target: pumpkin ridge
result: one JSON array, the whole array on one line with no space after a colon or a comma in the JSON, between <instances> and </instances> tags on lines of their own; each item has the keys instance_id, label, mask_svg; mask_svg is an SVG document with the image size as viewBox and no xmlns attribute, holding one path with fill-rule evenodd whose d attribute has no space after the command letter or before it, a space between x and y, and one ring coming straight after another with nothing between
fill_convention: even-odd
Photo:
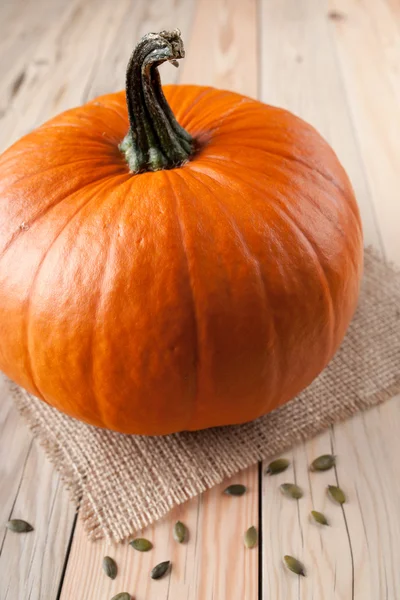
<instances>
[{"instance_id":1,"label":"pumpkin ridge","mask_svg":"<svg viewBox=\"0 0 400 600\"><path fill-rule=\"evenodd\" d=\"M204 186L230 222L242 245L243 249L256 267L257 273L265 304L265 308L270 310L270 317L268 320L273 336L273 341L271 345L274 349L275 360L277 365L275 381L273 381L273 389L276 390L276 384L280 377L282 370L279 348L279 338L267 289L266 282L259 260L251 250L234 216L230 214L226 207L216 197L211 190L201 178L196 178L191 172L191 177ZM210 174L205 172L201 169L192 169L201 175L207 177L216 183L221 186L220 182L217 178ZM220 174L226 180L225 174Z\"/></svg>"},{"instance_id":2,"label":"pumpkin ridge","mask_svg":"<svg viewBox=\"0 0 400 600\"><path fill-rule=\"evenodd\" d=\"M329 318L329 352L327 352L328 357L332 355L333 348L333 342L335 338L334 334L335 328L335 315L333 297L328 277L319 258L319 253L315 246L308 236L290 215L278 204L273 197L272 200L274 207L284 220L290 223L291 225L306 242L311 251L312 252L308 252L309 256L314 257L313 261L316 266L318 272L325 284L325 291L324 295L327 301ZM325 365L328 360L329 359L325 359ZM269 201L271 202L271 197L269 197Z\"/></svg>"},{"instance_id":3,"label":"pumpkin ridge","mask_svg":"<svg viewBox=\"0 0 400 600\"><path fill-rule=\"evenodd\" d=\"M335 223L322 211L320 206L314 202L313 196L303 196L304 199L315 208L316 208L329 224L335 227L336 231L339 232L345 239L345 234L342 228L339 227L337 223ZM222 155L207 155L207 159L212 163L215 161L226 163L229 165L234 164L238 166L244 166L239 162ZM353 211L350 211L356 225L361 233L361 227L358 219L356 215ZM264 177L273 182L274 180L273 176L260 171L260 174ZM274 165L274 169L279 170L277 171L285 173L278 165ZM327 190L323 190L325 194L330 194ZM306 179L305 175L301 175ZM213 169L216 167L212 167ZM346 203L346 207L348 206Z\"/></svg>"},{"instance_id":4,"label":"pumpkin ridge","mask_svg":"<svg viewBox=\"0 0 400 600\"><path fill-rule=\"evenodd\" d=\"M312 196L303 196L303 198L316 209L317 209L330 225L334 227L336 231L340 233L340 234L347 243L349 242L348 238L345 236L345 232L321 210L321 208L317 203L316 205ZM207 158L211 162L215 160L229 164L233 163L239 166L243 166L238 162L221 155L208 155ZM360 236L362 237L362 226L356 212L350 209L350 213L354 221L354 223ZM358 271L352 251L349 256L355 272ZM264 173L260 173L265 177L273 182L273 177ZM260 188L259 184L255 182L252 183L264 192L264 188ZM347 202L346 206L348 209L352 202ZM275 168L281 171L280 165L276 165ZM338 189L342 193L340 189L335 186L335 189ZM328 194L328 190L324 193Z\"/></svg>"},{"instance_id":5,"label":"pumpkin ridge","mask_svg":"<svg viewBox=\"0 0 400 600\"><path fill-rule=\"evenodd\" d=\"M196 411L197 403L198 391L200 352L200 343L198 322L198 318L192 279L190 272L190 266L187 249L184 238L184 229L179 209L179 204L177 194L167 174L164 175L170 187L173 196L175 200L175 211L180 233L183 252L186 261L189 286L191 294L194 327L195 341L194 346L195 350L194 355L195 383L195 387L186 428L190 428L190 424ZM183 178L179 174L179 170L177 169L170 173L175 173L184 184L187 185Z\"/></svg>"},{"instance_id":6,"label":"pumpkin ridge","mask_svg":"<svg viewBox=\"0 0 400 600\"><path fill-rule=\"evenodd\" d=\"M210 86L208 89L209 93L215 92L219 100L234 94L228 91L218 90ZM202 119L210 117L210 112L213 116L213 107L207 105L208 100L206 100L205 105L201 114ZM192 110L198 103L196 102L190 109L188 114L186 113L182 116L189 121L193 118L192 114L193 110ZM203 94L200 102L205 100L209 94ZM211 130L207 129L207 133ZM231 106L228 110L231 110ZM207 113L205 110L207 107ZM215 119L214 115L212 119Z\"/></svg>"},{"instance_id":7,"label":"pumpkin ridge","mask_svg":"<svg viewBox=\"0 0 400 600\"><path fill-rule=\"evenodd\" d=\"M101 291L106 280L107 273L108 261L111 251L117 237L119 224L118 217L121 213L124 207L126 200L126 195L121 193L121 199L120 206L117 212L113 217L115 225L113 229L112 236L108 244L102 267L102 271L101 275L98 279L98 284L95 307L92 309L93 323L91 329L90 341L88 345L90 349L90 356L88 362L91 366L90 371L90 381L91 383L89 387L93 396L93 401L96 407L102 423L108 428L113 429L113 425L108 421L108 410L106 406L103 406L103 398L99 398L96 393L95 383L94 356L95 356L94 347L96 335L95 334L102 297ZM128 181L131 192L137 180L131 177ZM104 200L110 203L110 196L107 196ZM119 188L116 188L112 191L115 193Z\"/></svg>"},{"instance_id":8,"label":"pumpkin ridge","mask_svg":"<svg viewBox=\"0 0 400 600\"><path fill-rule=\"evenodd\" d=\"M295 156L289 154L285 154L266 149L261 146L257 146L256 151L261 152L282 161L288 161L289 163L293 162L300 165L305 168L313 174L319 175L322 178L329 183L333 184L342 194L347 195L345 188L341 187L334 178L325 173L314 166L309 165L307 162ZM240 147L243 148L254 151L254 147L240 142ZM229 141L224 141L224 145L225 147L230 145L235 146L233 143L229 144Z\"/></svg>"},{"instance_id":9,"label":"pumpkin ridge","mask_svg":"<svg viewBox=\"0 0 400 600\"><path fill-rule=\"evenodd\" d=\"M26 355L28 363L28 370L33 383L39 397L44 399L44 394L42 394L34 376L33 365L29 348L30 347L29 324L30 305L31 305L34 289L42 268L46 259L55 243L77 215L84 208L95 198L100 190L98 188L93 195L81 206L80 206L60 229L50 244L45 250L36 270L35 274L32 280L26 300L22 309L25 314L23 330L24 330L23 336L26 341L25 345L26 349ZM103 192L103 186L101 186Z\"/></svg>"},{"instance_id":10,"label":"pumpkin ridge","mask_svg":"<svg viewBox=\"0 0 400 600\"><path fill-rule=\"evenodd\" d=\"M121 113L113 106L99 102L97 98L92 101L92 102L88 103L96 107L98 106L106 110L112 111L115 114L120 118L123 122L126 127L127 123L127 119L126 108L125 110L125 114Z\"/></svg>"},{"instance_id":11,"label":"pumpkin ridge","mask_svg":"<svg viewBox=\"0 0 400 600\"><path fill-rule=\"evenodd\" d=\"M27 175L25 175L15 180L3 189L1 191L2 194L6 192L11 187L13 187L23 182L26 183L30 178L48 173L53 170L59 169L65 169L65 163L61 163L59 164L50 166L44 169L33 172ZM87 159L82 159L75 161L67 162L68 166L72 166L78 164L88 162L93 165L93 158L89 158ZM98 181L95 178L93 181L94 182ZM35 150L32 152L36 152L36 148ZM16 157L12 157L13 160Z\"/></svg>"},{"instance_id":12,"label":"pumpkin ridge","mask_svg":"<svg viewBox=\"0 0 400 600\"><path fill-rule=\"evenodd\" d=\"M275 198L272 198L268 195L269 204L272 209L279 213L283 219L290 223L291 226L300 234L302 238L306 240L307 245L311 248L312 253L308 252L309 256L316 258L313 261L317 268L325 283L325 291L324 295L327 299L328 311L330 319L330 323L332 322L329 335L330 341L329 352L326 353L330 356L330 352L333 345L334 335L334 314L333 299L328 278L322 266L318 253L313 244L306 234L294 220L281 206L279 202L277 202ZM239 178L237 172L235 172L235 179L242 182L247 186L251 187L251 184ZM263 188L264 193L268 194L268 191ZM273 206L270 204L272 199ZM226 177L224 173L222 177ZM257 185L257 189L261 186Z\"/></svg>"},{"instance_id":13,"label":"pumpkin ridge","mask_svg":"<svg viewBox=\"0 0 400 600\"><path fill-rule=\"evenodd\" d=\"M72 191L70 190L61 198L59 198L54 202L48 205L43 209L38 214L34 216L33 220L24 223L30 228L35 224L37 220L38 220L44 216L46 216L49 211L57 206L67 198L73 195L78 192L80 193L87 188L92 185L99 185L97 184L105 179L110 178L115 179L116 175L107 175L100 179L96 179L85 185L80 187L77 184L77 188ZM0 262L7 252L17 239L24 233L24 229L17 229L11 236L3 249L0 253ZM126 174L123 175L126 177Z\"/></svg>"},{"instance_id":14,"label":"pumpkin ridge","mask_svg":"<svg viewBox=\"0 0 400 600\"><path fill-rule=\"evenodd\" d=\"M325 173L296 157L273 152L261 147L257 147L257 152L262 152L278 159L285 160L296 163L304 167L313 174L318 175L327 182L332 184L346 199L348 201L348 205L357 223L359 222L353 203L349 199L348 190L340 186L336 180ZM254 148L241 142L240 147L255 151ZM226 158L215 154L215 158ZM225 147L229 145L227 142L224 142ZM209 155L210 159L214 155Z\"/></svg>"},{"instance_id":15,"label":"pumpkin ridge","mask_svg":"<svg viewBox=\"0 0 400 600\"><path fill-rule=\"evenodd\" d=\"M284 220L290 223L290 224L306 242L315 257L314 264L316 265L317 269L325 283L326 291L324 295L327 299L329 316L332 323L330 330L330 346L332 347L334 338L335 320L333 297L328 277L323 267L319 256L319 252L307 234L293 218L288 213L283 207L281 202L274 197L271 197L266 190L266 193L271 207L271 200L273 205L272 208L278 212ZM256 183L257 187L260 186ZM335 225L331 222L332 225Z\"/></svg>"},{"instance_id":16,"label":"pumpkin ridge","mask_svg":"<svg viewBox=\"0 0 400 600\"><path fill-rule=\"evenodd\" d=\"M37 131L41 133L50 131L53 136L55 134L54 129L67 130L72 130L70 129L78 130L80 133L88 128L81 122L60 122L61 118L68 116L77 117L78 109L76 108L65 111L53 119L39 127ZM91 142L95 148L104 148L106 138L94 140L94 136L86 138L85 143L85 148L89 148L89 142ZM93 157L87 160L93 160ZM46 144L49 146L53 144ZM43 146L46 147L45 143Z\"/></svg>"},{"instance_id":17,"label":"pumpkin ridge","mask_svg":"<svg viewBox=\"0 0 400 600\"><path fill-rule=\"evenodd\" d=\"M208 129L209 134L218 133L225 124L227 119L234 113L239 110L240 106L247 104L255 104L258 102L248 97L238 97L238 101L225 112L219 115L218 116L218 120L215 126Z\"/></svg>"},{"instance_id":18,"label":"pumpkin ridge","mask_svg":"<svg viewBox=\"0 0 400 600\"><path fill-rule=\"evenodd\" d=\"M201 100L202 100L213 91L216 89L210 86L207 86L202 92L195 97L193 101L186 109L184 113L180 116L180 120L187 123L190 119L191 113L192 115L193 110ZM176 110L177 119L179 114L179 110ZM167 89L173 86L166 86Z\"/></svg>"}]
</instances>

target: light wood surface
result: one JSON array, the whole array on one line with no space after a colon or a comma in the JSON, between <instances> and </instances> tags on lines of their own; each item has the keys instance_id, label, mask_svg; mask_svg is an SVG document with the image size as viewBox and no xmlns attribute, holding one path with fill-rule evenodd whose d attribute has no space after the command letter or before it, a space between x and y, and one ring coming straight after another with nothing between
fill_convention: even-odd
<instances>
[{"instance_id":1,"label":"light wood surface","mask_svg":"<svg viewBox=\"0 0 400 600\"><path fill-rule=\"evenodd\" d=\"M400 598L400 572L394 567L400 558L398 506L400 496L399 461L400 443L399 428L400 424L399 397L375 409L359 415L310 441L295 448L287 455L295 468L276 477L264 477L262 481L262 530L270 534L263 536L262 560L263 564L263 600L300 598L302 600L316 598L327 600L379 600ZM337 457L337 469L322 473L310 473L308 467L315 456L333 452ZM301 559L307 569L308 577L300 579L285 572L281 559L286 553ZM304 491L304 496L299 502L286 500L279 492L280 482L297 481ZM339 485L346 493L348 501L342 509L330 500L326 492L327 485ZM323 527L315 524L309 517L311 510L317 510L325 514L331 526Z\"/></svg>"},{"instance_id":2,"label":"light wood surface","mask_svg":"<svg viewBox=\"0 0 400 600\"><path fill-rule=\"evenodd\" d=\"M126 590L137 600L293 600L397 600L400 596L400 435L399 397L332 429L286 454L293 464L285 474L267 478L257 465L233 479L249 486L249 493L241 498L228 498L221 493L228 482L179 508L143 533L154 542L154 550L142 555L130 547L88 542L62 485L15 410L3 384L0 388L0 524L15 516L33 522L36 531L24 536L13 535L0 525L0 600L110 600L114 594ZM232 89L290 109L315 125L334 147L353 181L362 214L366 242L374 245L384 256L400 264L400 4L394 0L125 0L114 2L106 0L17 0L0 3L0 150L54 114L95 96L123 87L125 63L136 40L147 31L180 27L188 54L179 71L168 65L162 68L163 81L193 82ZM333 450L338 458L337 471L310 474L307 467L313 457ZM282 555L291 554L304 561L308 577L300 579L283 568ZM278 486L284 481L298 481L306 495L298 502L282 497ZM157 582L149 580L149 571L159 560L173 560L171 576ZM328 499L325 486L339 482L349 499L343 510ZM258 549L246 550L241 539L246 528L255 524L262 535ZM120 575L112 582L102 573L101 560L107 553L117 560ZM172 539L172 526L180 518L191 531L188 542L180 546ZM325 512L332 526L321 528L308 520L312 508Z\"/></svg>"},{"instance_id":3,"label":"light wood surface","mask_svg":"<svg viewBox=\"0 0 400 600\"><path fill-rule=\"evenodd\" d=\"M247 551L242 541L243 533L252 525L258 526L258 468L252 468L237 477L214 488L207 493L173 510L166 518L143 531L143 536L152 541L154 549L147 553L140 553L128 546L112 546L106 542L89 543L79 522L74 538L62 593L61 600L83 597L106 599L122 591L130 592L134 598L146 600L184 599L193 600L213 598L240 598L248 600L258 597L258 550ZM101 570L102 559L106 554L114 557L120 567L121 576L114 581L107 580ZM149 576L152 567L165 560L172 560L171 576L158 581L152 581ZM248 494L241 498L227 496L222 493L226 486L239 480L248 487ZM173 525L179 520L187 526L189 532L188 541L179 545L172 537Z\"/></svg>"}]
</instances>

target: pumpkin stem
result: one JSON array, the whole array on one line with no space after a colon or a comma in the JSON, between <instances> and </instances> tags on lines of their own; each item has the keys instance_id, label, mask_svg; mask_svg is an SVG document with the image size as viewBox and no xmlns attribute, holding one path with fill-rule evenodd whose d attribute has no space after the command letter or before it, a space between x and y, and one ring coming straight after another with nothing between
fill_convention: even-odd
<instances>
[{"instance_id":1,"label":"pumpkin stem","mask_svg":"<svg viewBox=\"0 0 400 600\"><path fill-rule=\"evenodd\" d=\"M178 67L177 59L183 58L185 54L180 32L178 29L171 31L162 31L158 33L149 33L140 40L133 52L128 64L126 76L126 96L130 128L119 148L124 155L132 173L139 173L179 167L189 160L194 152L194 142L189 133L178 124L164 95L158 70L158 66L167 60Z\"/></svg>"}]
</instances>

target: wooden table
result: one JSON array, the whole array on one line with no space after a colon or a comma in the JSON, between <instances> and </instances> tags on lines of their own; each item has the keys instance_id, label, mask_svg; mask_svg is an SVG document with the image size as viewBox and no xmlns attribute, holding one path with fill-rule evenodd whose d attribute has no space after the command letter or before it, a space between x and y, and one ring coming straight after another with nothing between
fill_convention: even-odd
<instances>
[{"instance_id":1,"label":"wooden table","mask_svg":"<svg viewBox=\"0 0 400 600\"><path fill-rule=\"evenodd\" d=\"M280 479L266 478L257 465L233 478L249 486L250 494L229 503L218 487L174 511L170 516L144 533L155 542L154 552L141 556L130 547L88 542L58 477L13 407L3 383L0 405L0 525L13 516L21 516L35 524L35 532L25 536L13 535L0 526L0 600L108 600L119 591L129 591L136 600L323 600L395 600L400 598L400 409L398 398L357 417L288 452L296 468L292 475L306 490L306 497L298 504L283 500L277 490ZM186 42L187 56L179 71L166 64L162 69L163 81L197 82L235 90L290 109L312 123L330 141L351 176L361 208L367 243L373 244L386 258L400 263L400 0L40 0L2 0L0 8L0 149L55 114L95 96L123 88L125 66L134 43L146 32L179 26ZM310 478L306 467L313 457L332 450L338 457L338 470ZM349 501L342 511L327 502L324 487L335 480L348 492ZM151 566L169 557L175 562L171 578L152 583L147 575ZM303 558L309 575L300 579L282 567L282 556L287 553ZM258 524L262 534L259 548L246 552L240 538L249 524ZM170 527L179 518L190 527L190 541L181 547L171 542ZM307 520L313 503L329 515L332 527L321 530ZM102 574L101 561L106 553L117 559L120 574L113 583Z\"/></svg>"}]
</instances>

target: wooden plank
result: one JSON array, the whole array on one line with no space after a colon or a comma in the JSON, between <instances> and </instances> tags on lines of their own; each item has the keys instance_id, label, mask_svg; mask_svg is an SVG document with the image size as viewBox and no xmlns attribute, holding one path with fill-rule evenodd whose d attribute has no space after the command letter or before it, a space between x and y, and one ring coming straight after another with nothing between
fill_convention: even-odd
<instances>
[{"instance_id":1,"label":"wooden plank","mask_svg":"<svg viewBox=\"0 0 400 600\"><path fill-rule=\"evenodd\" d=\"M0 492L1 496L0 509L0 523L3 524L9 520L15 498L18 493L19 485L23 472L32 444L32 435L24 428L21 420L16 410L9 397L5 379L1 374L0 376L0 455L1 459L0 464ZM2 528L0 536L0 548L4 540L6 532Z\"/></svg>"},{"instance_id":2,"label":"wooden plank","mask_svg":"<svg viewBox=\"0 0 400 600\"><path fill-rule=\"evenodd\" d=\"M33 0L16 0L12 2L3 2L0 6L0 74L2 84L0 88L0 117L4 115L14 97L23 90L27 67L31 60L31 55L40 40L46 36L48 28L52 26L55 19L64 24L66 15L70 14L76 4L76 0L66 3L61 0L55 0L48 2L45 10L38 9L38 3ZM46 58L44 62L49 62Z\"/></svg>"},{"instance_id":3,"label":"wooden plank","mask_svg":"<svg viewBox=\"0 0 400 600\"><path fill-rule=\"evenodd\" d=\"M335 428L333 440L334 446L343 457L343 463L338 466L338 476L341 486L348 491L349 502L345 509L349 532L349 538L352 542L355 568L355 598L375 600L377 598L397 598L400 582L400 575L398 569L394 568L400 557L400 547L398 543L400 532L400 521L392 516L398 513L400 494L400 486L398 458L400 449L399 431L400 419L400 396L371 411L360 415L355 419ZM343 591L347 582L342 581Z\"/></svg>"},{"instance_id":4,"label":"wooden plank","mask_svg":"<svg viewBox=\"0 0 400 600\"><path fill-rule=\"evenodd\" d=\"M398 455L400 451L398 431L400 416L400 396L377 408L357 416L314 439L293 449L288 455L292 462L291 469L275 477L264 477L262 506L263 530L270 533L263 537L263 599L278 598L282 600L320 598L327 600L375 600L379 598L396 598L400 583L399 571L395 567L399 559L400 549L398 545L400 522L396 517L400 494ZM319 455L333 452L337 457L337 469L322 473L310 473L308 467L312 460ZM279 490L280 482L296 480L304 490L305 496L298 502L283 497ZM300 579L285 569L282 558L287 553L304 561L308 577ZM348 497L343 509L327 498L326 486L340 484ZM314 509L323 512L330 522L330 527L319 527L309 519L309 512Z\"/></svg>"},{"instance_id":5,"label":"wooden plank","mask_svg":"<svg viewBox=\"0 0 400 600\"><path fill-rule=\"evenodd\" d=\"M0 441L1 471L0 501L1 521L0 596L3 600L46 600L56 598L75 515L74 506L70 503L58 477L20 418L8 394L2 377L0 395ZM73 15L77 2L68 4L69 9L63 9L64 3L59 4L55 2L44 12L36 4L31 2L10 15L15 18L15 22L3 20L2 25L9 31L13 31L15 37L2 36L2 56L8 55L8 60L0 64L3 84L0 96L1 146L6 147L17 137L35 125L34 110L43 110L41 102L51 96L50 60L44 59L40 49L51 39L53 33L60 34L60 30ZM27 535L19 536L4 529L4 524L8 518L25 518L34 525L35 531ZM59 29L51 27L54 22L58 23ZM24 108L31 105L31 112ZM43 118L50 117L43 111ZM43 85L42 96L38 92Z\"/></svg>"},{"instance_id":6,"label":"wooden plank","mask_svg":"<svg viewBox=\"0 0 400 600\"><path fill-rule=\"evenodd\" d=\"M222 493L229 481L173 510L166 518L145 530L142 535L153 542L155 548L147 553L140 553L125 545L112 546L105 541L94 543L88 542L80 522L75 533L70 559L60 600L83 597L88 600L108 600L115 594L124 591L141 600L163 600L170 598L177 600L210 600L214 598L228 598L232 600L256 600L258 587L258 549L248 550L243 545L243 533L249 526L258 524L258 472L253 467L234 478L230 482L240 482L248 486L248 494L240 498L226 496ZM101 565L104 555L113 556L119 567L119 575L115 581L108 580L102 573ZM149 576L151 568L163 560L172 560L171 575L159 581L152 581ZM178 519L188 526L189 537L186 543L180 545L172 538L172 529Z\"/></svg>"},{"instance_id":7,"label":"wooden plank","mask_svg":"<svg viewBox=\"0 0 400 600\"><path fill-rule=\"evenodd\" d=\"M59 93L59 89L56 85L55 74L61 51L58 46L62 46L64 34L68 40L68 33L79 18L80 12L79 0L72 0L72 3L63 3L64 10L60 7L58 11L51 11L41 17L42 10L36 5L36 17L34 21L41 18L45 27L32 27L37 36L32 38L32 30L23 18L19 18L20 31L12 48L7 49L3 55L13 56L13 60L0 65L3 84L0 91L0 125L1 129L0 152L21 136L54 114L50 111L43 110L43 105ZM26 29L30 30L30 36L26 36ZM29 9L26 17L29 19ZM24 40L28 37L26 45Z\"/></svg>"},{"instance_id":8,"label":"wooden plank","mask_svg":"<svg viewBox=\"0 0 400 600\"><path fill-rule=\"evenodd\" d=\"M63 110L78 105L87 100L88 92L95 70L98 66L99 58L112 41L116 31L109 25L114 21L116 26L126 17L127 8L130 4L130 0L125 0L112 4L104 1L90 0L83 2L75 0L70 11L66 12L60 20L54 19L43 37L38 42L27 66L23 87L9 104L1 122L2 132L2 144L8 145L25 133Z\"/></svg>"},{"instance_id":9,"label":"wooden plank","mask_svg":"<svg viewBox=\"0 0 400 600\"><path fill-rule=\"evenodd\" d=\"M375 220L374 209L369 188L366 180L362 161L347 103L347 98L337 60L335 48L332 37L332 29L336 25L328 16L328 0L261 0L261 77L262 100L271 104L281 106L290 110L315 126L333 147L348 173L353 184L361 211L366 242L383 251L383 246Z\"/></svg>"},{"instance_id":10,"label":"wooden plank","mask_svg":"<svg viewBox=\"0 0 400 600\"><path fill-rule=\"evenodd\" d=\"M75 513L74 507L67 497L67 493L62 487L59 477L45 457L42 449L32 440L32 436L18 414L8 395L4 379L1 377L0 402L0 513L1 517L0 544L0 599L5 600L51 600L56 598L58 588ZM32 533L19 535L6 530L3 525L11 518L23 518L32 524L35 529Z\"/></svg>"},{"instance_id":11,"label":"wooden plank","mask_svg":"<svg viewBox=\"0 0 400 600\"><path fill-rule=\"evenodd\" d=\"M275 478L263 478L262 529L270 534L263 537L262 561L263 567L263 587L262 596L265 600L277 597L283 600L296 597L300 600L315 597L339 600L355 599L370 600L395 597L397 578L387 574L385 564L392 564L393 541L397 532L397 523L393 535L388 535L387 520L394 502L398 500L398 483L386 481L385 493L388 497L388 508L382 518L377 508L380 493L374 479L384 451L378 449L383 437L396 456L398 443L393 426L388 430L388 414L398 422L398 403L394 401L339 426L311 441L295 448L290 454L294 468ZM375 216L376 204L370 191L371 181L365 177L364 150L359 147L359 133L355 131L352 118L357 107L350 114L349 105L361 102L361 96L349 97L349 86L345 86L336 56L333 32L337 28L336 36L345 27L340 10L329 14L329 9L345 9L347 2L331 4L317 0L286 0L282 2L270 0L262 3L262 87L264 100L287 107L315 125L334 147L352 179L361 209L366 241L383 250L382 236ZM337 473L309 474L308 465L315 456L333 451L338 455ZM305 497L297 503L282 497L278 489L281 481L297 481L305 490ZM284 568L282 558L284 554L291 554L304 561L309 576L300 580ZM347 491L349 500L342 511L326 498L326 485L338 483ZM313 508L326 513L331 522L331 528L321 528L310 522L309 513ZM358 68L368 69L363 45L358 38ZM348 55L351 49L349 44L340 64L354 61ZM394 478L397 468L391 460L388 479ZM375 437L368 435L367 430L374 423ZM375 476L369 470L370 460L375 464Z\"/></svg>"},{"instance_id":12,"label":"wooden plank","mask_svg":"<svg viewBox=\"0 0 400 600\"><path fill-rule=\"evenodd\" d=\"M398 25L398 13L390 13L390 5L378 0L330 0L330 8L342 17L334 20L334 34L352 116L378 223L380 228L386 254L389 259L400 262L399 227L400 215L399 173L400 163L400 82L398 74L400 67L400 29Z\"/></svg>"},{"instance_id":13,"label":"wooden plank","mask_svg":"<svg viewBox=\"0 0 400 600\"><path fill-rule=\"evenodd\" d=\"M213 489L174 511L165 519L144 532L156 544L153 552L144 555L136 553L128 546L111 547L107 542L94 544L88 541L80 522L74 537L61 596L61 600L83 596L88 599L105 600L124 590L139 598L153 600L172 598L176 600L209 600L228 597L232 600L256 600L258 593L258 550L246 551L241 540L244 532L251 524L258 525L258 467L256 465L234 479L248 485L249 493L241 498L227 498L221 493L227 483ZM183 81L190 81L191 74L196 73L196 81L208 85L218 84L223 87L233 86L245 93L256 96L257 90L256 70L249 79L245 73L248 63L255 65L257 61L255 36L256 22L255 2L230 2L230 12L225 1L219 0L213 3L214 24L211 28L205 20L210 8L209 0L199 0L194 18L194 36L184 35L190 28L188 20L192 14L183 12L180 18L165 10L163 28L174 27L177 22L183 33L187 53L179 72ZM157 562L171 558L174 564L171 576L160 582L150 582L149 571ZM120 576L112 583L101 574L101 560L107 552L115 558L120 566ZM186 523L190 530L190 540L180 548L171 537L172 526L178 518ZM92 90L96 94L106 91L105 83L110 67L104 65L106 57L93 81ZM237 77L233 83L230 65L232 49L243 46L247 49L237 64ZM114 55L111 69L116 70L116 62L124 69L126 57L122 48L111 44ZM138 22L137 31L157 30L161 27L156 18L152 21L147 17L145 24ZM221 50L219 40L224 37L223 23L232 37L225 49ZM167 69L163 67L162 76L164 82L171 81ZM204 57L204 39L207 45L208 61L199 60L199 56ZM182 11L189 10L189 3L180 5ZM126 56L131 51L126 47ZM151 15L159 14L150 10Z\"/></svg>"},{"instance_id":14,"label":"wooden plank","mask_svg":"<svg viewBox=\"0 0 400 600\"><path fill-rule=\"evenodd\" d=\"M198 0L193 27L192 34L186 45L187 51L187 57L182 66L182 83L189 83L201 85L208 85L233 91L254 97L258 97L258 65L257 4L255 0Z\"/></svg>"},{"instance_id":15,"label":"wooden plank","mask_svg":"<svg viewBox=\"0 0 400 600\"><path fill-rule=\"evenodd\" d=\"M17 54L12 62L12 70L2 72L5 78L0 95L0 122L1 130L0 151L5 148L28 131L60 112L82 103L97 95L123 89L126 65L135 43L143 33L153 30L178 27L189 37L189 25L193 1L154 0L150 3L125 0L112 4L105 1L89 0L83 3L79 0L66 4L68 10L55 15L50 23L45 19L47 26L45 34L36 40L34 52L29 53L29 46L22 54ZM163 80L167 83L175 81L178 74L173 66L166 64L163 68Z\"/></svg>"}]
</instances>

